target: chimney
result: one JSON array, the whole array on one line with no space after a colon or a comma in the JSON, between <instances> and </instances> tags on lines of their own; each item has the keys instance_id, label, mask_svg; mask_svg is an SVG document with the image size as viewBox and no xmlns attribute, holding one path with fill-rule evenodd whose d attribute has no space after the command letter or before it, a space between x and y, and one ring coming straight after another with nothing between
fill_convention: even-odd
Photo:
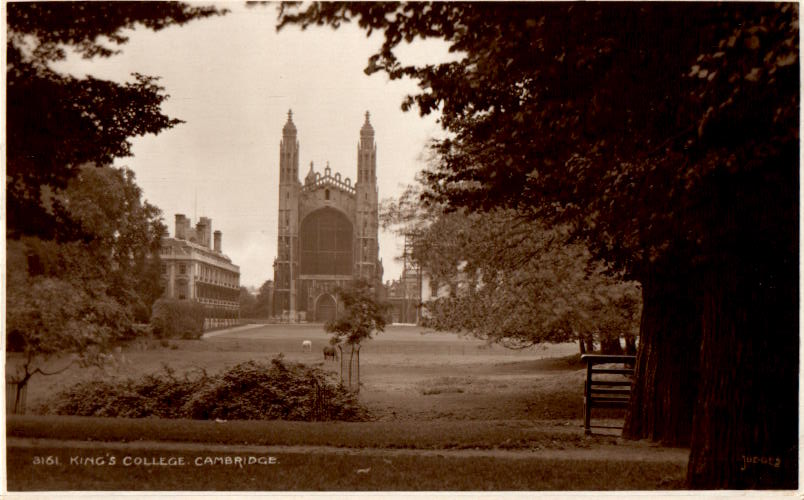
<instances>
[{"instance_id":1,"label":"chimney","mask_svg":"<svg viewBox=\"0 0 804 500\"><path fill-rule=\"evenodd\" d=\"M220 230L216 230L215 232L214 230L214 251L218 253L222 253L221 245L222 233Z\"/></svg>"},{"instance_id":2,"label":"chimney","mask_svg":"<svg viewBox=\"0 0 804 500\"><path fill-rule=\"evenodd\" d=\"M186 227L188 226L189 222L183 214L175 214L175 235L176 239L186 239Z\"/></svg>"},{"instance_id":3,"label":"chimney","mask_svg":"<svg viewBox=\"0 0 804 500\"><path fill-rule=\"evenodd\" d=\"M201 217L199 221L196 226L197 237L199 241L197 242L205 247L210 248L211 242L211 219L206 217Z\"/></svg>"}]
</instances>

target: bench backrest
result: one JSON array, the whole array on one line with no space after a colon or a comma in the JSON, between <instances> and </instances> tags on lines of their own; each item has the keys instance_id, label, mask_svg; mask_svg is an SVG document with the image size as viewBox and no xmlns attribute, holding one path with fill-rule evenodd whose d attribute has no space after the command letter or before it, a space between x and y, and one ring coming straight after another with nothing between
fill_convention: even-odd
<instances>
[{"instance_id":1,"label":"bench backrest","mask_svg":"<svg viewBox=\"0 0 804 500\"><path fill-rule=\"evenodd\" d=\"M631 355L582 355L581 360L587 362L587 371L584 392L584 423L586 434L590 433L591 408L595 407L602 408L620 408L627 407L630 400L631 385L636 357ZM596 367L602 365L612 365L613 363L621 367ZM620 377L611 377L611 375L620 375Z\"/></svg>"}]
</instances>

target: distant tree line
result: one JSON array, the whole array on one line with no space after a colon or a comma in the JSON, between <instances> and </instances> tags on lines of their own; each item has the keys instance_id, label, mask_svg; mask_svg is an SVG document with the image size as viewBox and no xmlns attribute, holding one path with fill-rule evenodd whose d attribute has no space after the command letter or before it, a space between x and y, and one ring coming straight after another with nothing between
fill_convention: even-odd
<instances>
[{"instance_id":1,"label":"distant tree line","mask_svg":"<svg viewBox=\"0 0 804 500\"><path fill-rule=\"evenodd\" d=\"M602 351L611 354L623 353L622 338L627 353L635 354L641 307L640 286L635 282L626 280L603 262L594 260L589 251L581 242L569 242L569 228L564 226L549 228L512 210L498 210L477 214L464 210L446 211L445 207L432 204L424 208L419 201L425 186L415 184L396 200L385 200L381 210L381 220L384 226L405 234L413 243L410 258L417 263L435 285L436 296L424 304L424 325L440 330L465 332L515 348L525 348L539 343L578 341L581 353L594 352L596 342Z\"/></svg>"},{"instance_id":2,"label":"distant tree line","mask_svg":"<svg viewBox=\"0 0 804 500\"><path fill-rule=\"evenodd\" d=\"M273 316L273 284L272 280L268 280L263 283L258 291L256 296L249 291L247 287L241 286L239 302L240 306L240 318L269 318Z\"/></svg>"}]
</instances>

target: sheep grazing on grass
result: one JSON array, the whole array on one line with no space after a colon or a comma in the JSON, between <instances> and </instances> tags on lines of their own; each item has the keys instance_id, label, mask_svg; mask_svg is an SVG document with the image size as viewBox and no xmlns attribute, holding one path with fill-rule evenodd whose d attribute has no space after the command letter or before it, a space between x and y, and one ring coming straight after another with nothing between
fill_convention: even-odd
<instances>
[{"instance_id":1,"label":"sheep grazing on grass","mask_svg":"<svg viewBox=\"0 0 804 500\"><path fill-rule=\"evenodd\" d=\"M336 347L328 346L323 348L323 352L325 361L331 358L333 361L337 360L337 352L335 348Z\"/></svg>"},{"instance_id":2,"label":"sheep grazing on grass","mask_svg":"<svg viewBox=\"0 0 804 500\"><path fill-rule=\"evenodd\" d=\"M312 348L312 342L309 340L304 340L302 343L302 351L311 352Z\"/></svg>"}]
</instances>

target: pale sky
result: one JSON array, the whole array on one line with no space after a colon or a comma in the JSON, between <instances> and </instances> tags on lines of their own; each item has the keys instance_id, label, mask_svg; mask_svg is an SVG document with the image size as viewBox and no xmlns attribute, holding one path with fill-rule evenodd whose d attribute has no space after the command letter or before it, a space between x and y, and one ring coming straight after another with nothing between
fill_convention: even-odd
<instances>
[{"instance_id":1,"label":"pale sky","mask_svg":"<svg viewBox=\"0 0 804 500\"><path fill-rule=\"evenodd\" d=\"M158 76L170 97L162 106L167 115L187 122L163 133L134 139L133 157L119 159L114 164L132 169L147 201L159 207L172 236L175 230L174 213L184 213L195 223L201 215L212 218L212 230L223 231L223 250L241 270L241 285L256 286L273 277L273 260L276 255L279 145L288 109L292 109L300 146L300 176L302 181L312 160L321 172L328 161L333 171L356 181L358 133L369 110L377 144L377 175L380 200L396 196L423 166L426 141L443 134L434 116L420 118L417 109L404 113L399 107L405 95L418 89L412 81L390 82L385 74L364 75L367 58L382 44L378 33L369 38L355 26L343 25L338 31L313 26L304 32L293 26L276 33L276 6L248 8L242 3L225 3L231 12L225 16L201 20L155 32L141 28L127 33L131 36L119 55L106 59L85 60L75 56L53 67L58 71L118 81L132 81L131 72ZM394 260L401 252L401 242L391 233L380 233L380 255L385 269L383 281L399 278L402 265ZM448 57L445 45L436 41L414 43L400 51L401 60L439 62Z\"/></svg>"}]
</instances>

